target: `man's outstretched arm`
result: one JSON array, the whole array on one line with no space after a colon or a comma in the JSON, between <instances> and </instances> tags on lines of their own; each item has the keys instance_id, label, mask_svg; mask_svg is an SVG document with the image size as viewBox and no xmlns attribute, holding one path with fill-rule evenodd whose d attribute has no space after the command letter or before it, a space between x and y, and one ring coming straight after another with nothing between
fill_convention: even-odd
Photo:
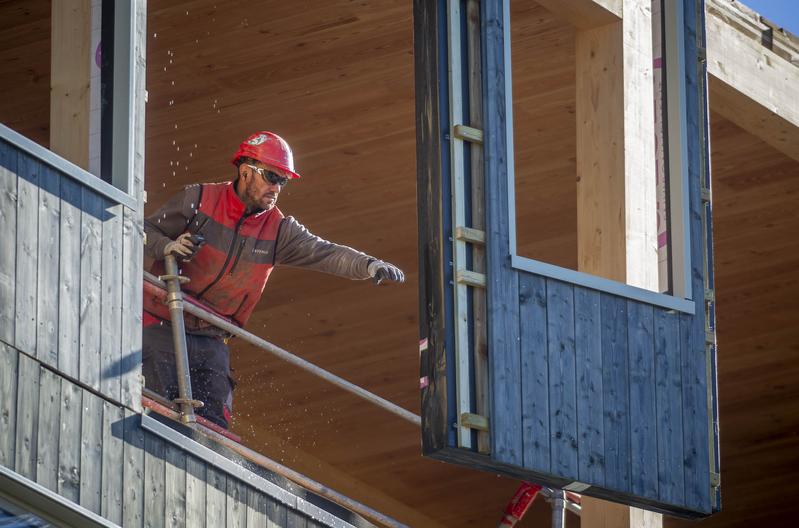
<instances>
[{"instance_id":1,"label":"man's outstretched arm","mask_svg":"<svg viewBox=\"0 0 799 528\"><path fill-rule=\"evenodd\" d=\"M315 235L292 217L287 217L282 222L278 236L275 257L275 264L314 270L328 273L356 280L374 278L376 282L386 280L404 283L404 275L398 267L347 246L336 244Z\"/></svg>"}]
</instances>

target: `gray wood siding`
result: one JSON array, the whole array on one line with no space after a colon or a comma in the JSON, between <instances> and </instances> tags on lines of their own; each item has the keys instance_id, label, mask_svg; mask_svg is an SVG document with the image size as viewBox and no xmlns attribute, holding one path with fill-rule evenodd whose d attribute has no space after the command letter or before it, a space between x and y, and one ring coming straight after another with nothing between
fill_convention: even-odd
<instances>
[{"instance_id":1,"label":"gray wood siding","mask_svg":"<svg viewBox=\"0 0 799 528\"><path fill-rule=\"evenodd\" d=\"M0 139L0 232L4 233L0 249L0 340L58 370L73 379L100 391L107 397L136 409L140 398L141 299L142 237L140 214L118 204L36 159L12 144Z\"/></svg>"},{"instance_id":2,"label":"gray wood siding","mask_svg":"<svg viewBox=\"0 0 799 528\"><path fill-rule=\"evenodd\" d=\"M299 508L304 502L302 489L291 506L252 485L252 480L245 481L213 466L183 449L142 428L140 415L114 402L87 385L74 383L37 358L0 341L0 463L83 507L125 527L191 527L226 528L313 526L351 526L352 520L332 524L318 518L313 520ZM372 526L359 519L357 526Z\"/></svg>"}]
</instances>

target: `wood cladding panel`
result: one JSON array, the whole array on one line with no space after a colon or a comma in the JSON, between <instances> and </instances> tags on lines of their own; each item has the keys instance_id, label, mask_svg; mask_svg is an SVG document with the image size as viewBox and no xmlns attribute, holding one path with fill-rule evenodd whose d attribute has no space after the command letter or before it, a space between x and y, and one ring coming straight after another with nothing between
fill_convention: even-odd
<instances>
[{"instance_id":1,"label":"wood cladding panel","mask_svg":"<svg viewBox=\"0 0 799 528\"><path fill-rule=\"evenodd\" d=\"M130 362L123 371L122 358L131 358L131 353L122 355L123 302L127 301L131 310L133 298L122 299L124 276L141 272L133 262L127 265L123 252L123 241L127 236L130 255L135 260L135 240L141 240L141 229L135 229L134 215L128 210L130 229L125 233L123 223L126 208L115 204L16 147L3 141L0 146L2 190L0 194L0 214L5 244L11 244L0 258L0 287L3 291L2 317L0 323L4 341L89 386L101 390L116 401L121 400L120 380L124 374L129 392L136 389L140 367ZM129 340L126 347L141 346ZM133 325L138 319L131 315Z\"/></svg>"},{"instance_id":2,"label":"wood cladding panel","mask_svg":"<svg viewBox=\"0 0 799 528\"><path fill-rule=\"evenodd\" d=\"M142 428L140 416L111 401L94 391L70 381L34 357L0 341L0 409L6 422L0 430L0 461L4 466L113 522L130 526L223 526L227 527L264 526L269 518L279 526L304 526L308 519L307 515L297 510L299 502L288 505L232 476ZM305 497L312 502L321 500L320 507L324 510L324 499ZM314 526L329 525L319 520Z\"/></svg>"}]
</instances>

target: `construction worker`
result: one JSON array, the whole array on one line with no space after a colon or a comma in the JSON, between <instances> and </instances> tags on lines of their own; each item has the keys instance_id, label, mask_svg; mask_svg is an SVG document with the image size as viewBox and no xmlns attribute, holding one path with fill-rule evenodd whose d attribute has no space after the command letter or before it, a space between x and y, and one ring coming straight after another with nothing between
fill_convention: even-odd
<instances>
[{"instance_id":1,"label":"construction worker","mask_svg":"<svg viewBox=\"0 0 799 528\"><path fill-rule=\"evenodd\" d=\"M352 279L374 279L377 284L383 281L404 282L404 274L398 267L348 247L329 242L313 234L291 216L285 217L276 205L279 194L289 180L301 178L294 168L292 151L284 140L272 132L262 131L253 134L242 143L232 160L237 169L233 181L191 185L170 199L157 211L145 220L146 242L145 253L155 261L152 272L157 275L164 274L163 257L171 252L178 257L182 275L191 279L182 289L216 312L243 328L260 298L274 266L290 266L325 272ZM228 334L197 318L185 313L189 364L194 398L205 403L197 413L227 430L231 419L233 382L230 373ZM168 310L162 300L144 295L143 368L146 387L172 401L179 395Z\"/></svg>"}]
</instances>

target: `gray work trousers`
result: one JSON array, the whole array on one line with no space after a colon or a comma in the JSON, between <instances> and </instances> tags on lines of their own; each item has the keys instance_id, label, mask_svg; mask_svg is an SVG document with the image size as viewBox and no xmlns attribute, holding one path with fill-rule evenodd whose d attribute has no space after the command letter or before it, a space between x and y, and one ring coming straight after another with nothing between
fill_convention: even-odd
<instances>
[{"instance_id":1,"label":"gray work trousers","mask_svg":"<svg viewBox=\"0 0 799 528\"><path fill-rule=\"evenodd\" d=\"M228 430L232 406L233 383L230 374L228 346L219 338L186 333L187 345L193 399L204 402L204 407L197 409L197 414ZM178 398L178 384L171 326L166 323L162 325L152 325L143 329L143 339L142 356L145 387L170 400Z\"/></svg>"}]
</instances>

